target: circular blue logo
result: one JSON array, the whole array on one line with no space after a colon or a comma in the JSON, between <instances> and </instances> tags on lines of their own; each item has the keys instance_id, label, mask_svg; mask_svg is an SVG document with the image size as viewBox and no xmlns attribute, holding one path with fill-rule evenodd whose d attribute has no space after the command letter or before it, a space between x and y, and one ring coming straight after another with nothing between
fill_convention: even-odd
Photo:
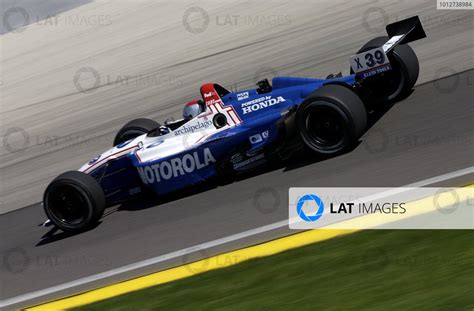
<instances>
[{"instance_id":1,"label":"circular blue logo","mask_svg":"<svg viewBox=\"0 0 474 311\"><path fill-rule=\"evenodd\" d=\"M147 145L147 149L153 148L163 143L164 141L165 140L160 140L156 142L148 146Z\"/></svg>"},{"instance_id":2,"label":"circular blue logo","mask_svg":"<svg viewBox=\"0 0 474 311\"><path fill-rule=\"evenodd\" d=\"M303 196L298 200L297 207L297 212L300 218L307 222L313 222L319 219L323 215L324 209L324 204L322 200L317 196L312 194L308 194ZM318 209L315 215L306 215L303 210L303 206L306 201L314 201L315 203L318 207Z\"/></svg>"}]
</instances>

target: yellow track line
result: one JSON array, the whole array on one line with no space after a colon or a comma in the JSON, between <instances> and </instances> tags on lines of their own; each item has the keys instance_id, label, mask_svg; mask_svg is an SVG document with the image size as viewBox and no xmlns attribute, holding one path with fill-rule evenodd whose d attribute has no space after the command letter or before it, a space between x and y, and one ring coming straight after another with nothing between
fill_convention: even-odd
<instances>
[{"instance_id":1,"label":"yellow track line","mask_svg":"<svg viewBox=\"0 0 474 311\"><path fill-rule=\"evenodd\" d=\"M436 198L436 205L433 204L435 195L426 197L406 204L407 213L400 215L395 219L389 214L369 214L329 225L324 227L326 229L338 229L351 228L359 230L380 227L384 225L409 219L426 214L435 212L437 209L441 210L445 208L455 206L463 202L474 199L474 185L470 185L465 187L456 189L451 192L456 192L456 197L447 193L452 191L446 191L446 195L441 195Z\"/></svg>"},{"instance_id":2,"label":"yellow track line","mask_svg":"<svg viewBox=\"0 0 474 311\"><path fill-rule=\"evenodd\" d=\"M169 269L134 279L115 284L63 299L26 309L28 310L63 310L88 304L113 297L130 292L165 283L181 279L201 273L234 265L247 260L259 257L269 256L275 254L291 249L317 242L327 240L337 236L354 232L356 230L311 230L289 236L254 246L222 254L188 264Z\"/></svg>"},{"instance_id":3,"label":"yellow track line","mask_svg":"<svg viewBox=\"0 0 474 311\"><path fill-rule=\"evenodd\" d=\"M260 244L218 255L180 266L104 287L55 301L32 307L25 310L63 310L89 304L124 294L130 292L174 281L212 270L228 267L250 259L269 256L288 250L323 241L336 237L356 232L363 229L316 229L302 232ZM427 207L428 212L433 210L431 196L411 203L409 205L417 205L420 210L427 210L419 207ZM469 185L470 189L462 188L457 190L462 198L473 197L473 185ZM366 225L375 226L387 222L387 219L383 219L376 217L372 217ZM441 206L448 206L454 202L448 198L442 201ZM367 215L358 219L362 218L375 215ZM354 220L346 220L349 222Z\"/></svg>"}]
</instances>

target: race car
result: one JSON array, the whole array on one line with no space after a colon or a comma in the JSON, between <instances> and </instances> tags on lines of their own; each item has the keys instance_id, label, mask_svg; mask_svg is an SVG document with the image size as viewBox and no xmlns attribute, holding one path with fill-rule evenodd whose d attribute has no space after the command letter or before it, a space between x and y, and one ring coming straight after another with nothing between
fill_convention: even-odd
<instances>
[{"instance_id":1,"label":"race car","mask_svg":"<svg viewBox=\"0 0 474 311\"><path fill-rule=\"evenodd\" d=\"M114 147L92 159L76 171L65 172L52 181L44 192L43 202L44 210L50 222L63 231L80 232L93 227L103 215L104 209L146 192L162 195L201 183L214 178L227 178L262 166L275 159L286 160L296 150L305 150L309 155L314 154L333 156L349 150L356 144L367 128L368 113L400 100L409 95L418 77L419 67L417 56L407 43L426 37L419 18L415 16L386 26L388 36L378 37L365 44L351 59L350 76L331 75L324 79L293 77L274 77L271 83L266 79L257 83L258 88L232 92L217 83L206 83L200 88L201 98L185 104L183 118L162 125L153 120L143 118L130 121L119 130L114 139Z\"/></svg>"}]
</instances>

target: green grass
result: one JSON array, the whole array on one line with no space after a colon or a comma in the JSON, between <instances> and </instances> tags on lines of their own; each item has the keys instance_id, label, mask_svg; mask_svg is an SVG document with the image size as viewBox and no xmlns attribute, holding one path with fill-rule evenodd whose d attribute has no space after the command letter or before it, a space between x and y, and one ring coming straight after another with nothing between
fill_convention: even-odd
<instances>
[{"instance_id":1,"label":"green grass","mask_svg":"<svg viewBox=\"0 0 474 311\"><path fill-rule=\"evenodd\" d=\"M474 231L390 231L376 230L361 232L296 249L269 257L252 260L231 267L196 275L189 278L131 293L73 310L270 310L378 310L453 310L474 310Z\"/></svg>"}]
</instances>

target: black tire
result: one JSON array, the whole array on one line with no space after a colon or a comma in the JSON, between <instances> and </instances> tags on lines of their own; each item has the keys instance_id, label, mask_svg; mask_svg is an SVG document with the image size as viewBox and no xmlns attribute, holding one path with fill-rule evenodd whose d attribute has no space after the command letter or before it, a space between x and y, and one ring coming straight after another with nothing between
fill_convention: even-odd
<instances>
[{"instance_id":1,"label":"black tire","mask_svg":"<svg viewBox=\"0 0 474 311\"><path fill-rule=\"evenodd\" d=\"M366 129L367 123L367 115L365 107L359 96L352 90L348 87L340 85L325 85L308 96L299 107L296 113L296 127L305 145L314 152L326 155L334 155L346 150L355 145L355 144Z\"/></svg>"},{"instance_id":2,"label":"black tire","mask_svg":"<svg viewBox=\"0 0 474 311\"><path fill-rule=\"evenodd\" d=\"M138 118L140 119L135 119L129 122L122 127L117 133L114 139L114 146L115 146L129 140L139 136L147 133L154 129L160 127L160 124L156 121L144 118Z\"/></svg>"},{"instance_id":3,"label":"black tire","mask_svg":"<svg viewBox=\"0 0 474 311\"><path fill-rule=\"evenodd\" d=\"M382 92L382 99L390 102L394 102L404 98L411 92L419 76L419 64L417 56L411 47L407 44L403 44L401 45L397 45L388 56L393 70L384 73L378 76L374 79L369 79L368 83L365 86ZM357 53L358 54L382 46L389 40L389 36L382 36L373 39L366 43Z\"/></svg>"},{"instance_id":4,"label":"black tire","mask_svg":"<svg viewBox=\"0 0 474 311\"><path fill-rule=\"evenodd\" d=\"M76 233L88 229L97 224L103 213L106 206L106 201L104 193L97 181L89 175L78 171L69 171L60 175L49 184L44 194L43 201L44 209L47 216L52 222L57 227L64 231Z\"/></svg>"}]
</instances>

